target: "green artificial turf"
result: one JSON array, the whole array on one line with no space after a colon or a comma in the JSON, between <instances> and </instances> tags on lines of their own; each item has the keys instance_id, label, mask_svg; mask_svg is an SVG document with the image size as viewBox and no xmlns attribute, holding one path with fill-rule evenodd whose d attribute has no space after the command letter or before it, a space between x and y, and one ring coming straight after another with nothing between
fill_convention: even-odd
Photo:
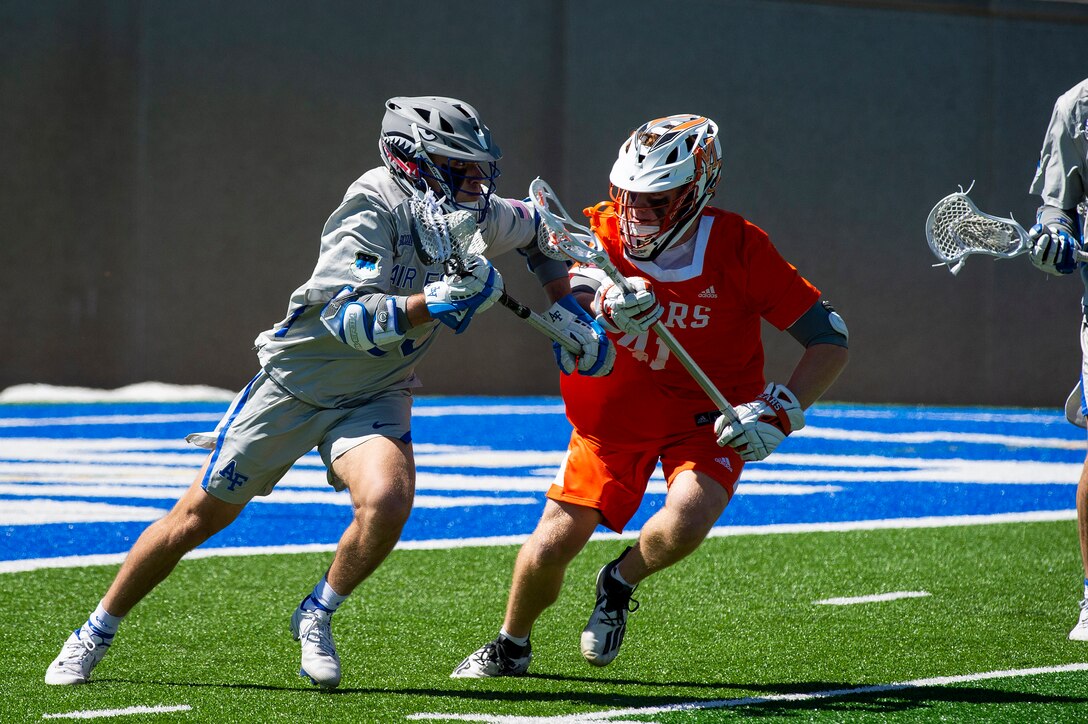
<instances>
[{"instance_id":1,"label":"green artificial turf","mask_svg":"<svg viewBox=\"0 0 1088 724\"><path fill-rule=\"evenodd\" d=\"M327 567L331 553L187 560L126 619L110 651L85 687L49 687L43 673L67 635L95 607L117 566L1 574L6 656L0 660L0 721L43 721L43 715L142 706L190 706L189 711L116 717L111 722L403 722L416 713L524 717L568 717L567 723L614 711L601 721L718 722L754 716L767 721L1088 721L1088 671L1072 671L865 693L842 691L916 680L1088 662L1088 644L1065 639L1077 616L1081 582L1074 522L729 537L709 540L689 558L643 583L620 658L608 668L589 667L578 653L578 637L594 601L596 570L623 550L624 542L592 542L571 566L560 601L545 613L532 634L534 657L529 676L511 679L451 680L448 673L468 654L494 637L501 622L516 546L397 552L337 612L333 627L345 674L336 693L321 692L297 675L299 650L288 631L289 614ZM921 590L930 596L844 606L815 605L815 600ZM839 692L813 699L782 699L782 695ZM686 705L694 709L639 712L632 709Z\"/></svg>"}]
</instances>

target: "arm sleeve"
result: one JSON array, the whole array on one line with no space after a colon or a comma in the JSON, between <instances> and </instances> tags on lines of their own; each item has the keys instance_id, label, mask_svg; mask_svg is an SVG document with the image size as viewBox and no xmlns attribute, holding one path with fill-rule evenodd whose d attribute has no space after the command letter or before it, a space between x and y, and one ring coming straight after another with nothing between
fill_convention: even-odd
<instances>
[{"instance_id":1,"label":"arm sleeve","mask_svg":"<svg viewBox=\"0 0 1088 724\"><path fill-rule=\"evenodd\" d=\"M566 262L549 257L540 250L536 243L517 251L526 258L527 267L538 279L542 286L552 281L568 276L569 266Z\"/></svg>"},{"instance_id":2,"label":"arm sleeve","mask_svg":"<svg viewBox=\"0 0 1088 724\"><path fill-rule=\"evenodd\" d=\"M480 229L487 246L486 257L495 257L515 249L527 248L531 244L535 244L536 227L532 210L527 204L518 200L492 196L488 217Z\"/></svg>"},{"instance_id":3,"label":"arm sleeve","mask_svg":"<svg viewBox=\"0 0 1088 724\"><path fill-rule=\"evenodd\" d=\"M402 340L409 328L406 297L394 295L391 277L397 233L395 216L374 197L364 194L347 198L329 219L322 234L320 256L307 291L312 303L322 303L321 320L328 332L341 342L361 351L382 355L380 348L392 346Z\"/></svg>"},{"instance_id":4,"label":"arm sleeve","mask_svg":"<svg viewBox=\"0 0 1088 724\"><path fill-rule=\"evenodd\" d=\"M1088 119L1088 80L1073 88L1056 101L1044 140L1036 173L1030 187L1030 192L1039 195L1045 205L1064 210L1074 209L1085 197L1085 179L1084 164L1088 155L1088 128L1085 124Z\"/></svg>"},{"instance_id":5,"label":"arm sleeve","mask_svg":"<svg viewBox=\"0 0 1088 724\"><path fill-rule=\"evenodd\" d=\"M392 292L391 272L397 235L394 217L390 211L381 207L370 197L364 195L345 200L329 219L322 234L320 256L308 286L322 296L324 301L328 301L346 286L351 286L358 293Z\"/></svg>"},{"instance_id":6,"label":"arm sleeve","mask_svg":"<svg viewBox=\"0 0 1088 724\"><path fill-rule=\"evenodd\" d=\"M526 260L527 267L537 278L542 286L567 276L569 267L566 262L552 259L541 252L536 241L537 220L533 210L528 203L514 199L502 198L493 198L491 210L482 232L487 243L487 255L493 257L515 248Z\"/></svg>"}]
</instances>

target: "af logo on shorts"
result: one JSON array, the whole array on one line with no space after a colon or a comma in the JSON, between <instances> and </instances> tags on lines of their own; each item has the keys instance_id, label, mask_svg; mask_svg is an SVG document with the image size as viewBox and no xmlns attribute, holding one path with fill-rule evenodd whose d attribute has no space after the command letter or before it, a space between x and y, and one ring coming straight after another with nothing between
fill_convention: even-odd
<instances>
[{"instance_id":1,"label":"af logo on shorts","mask_svg":"<svg viewBox=\"0 0 1088 724\"><path fill-rule=\"evenodd\" d=\"M248 480L249 476L243 475L237 471L235 461L232 460L225 466L217 472L217 475L231 482L227 490L234 491L236 487L244 485Z\"/></svg>"}]
</instances>

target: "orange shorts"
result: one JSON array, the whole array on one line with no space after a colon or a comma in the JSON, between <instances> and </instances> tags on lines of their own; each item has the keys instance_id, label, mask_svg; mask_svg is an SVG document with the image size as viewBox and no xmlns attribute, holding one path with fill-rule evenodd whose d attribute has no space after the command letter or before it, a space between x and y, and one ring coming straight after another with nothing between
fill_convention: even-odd
<instances>
[{"instance_id":1,"label":"orange shorts","mask_svg":"<svg viewBox=\"0 0 1088 724\"><path fill-rule=\"evenodd\" d=\"M719 447L712 433L703 428L686 437L649 445L639 450L617 451L605 449L599 444L580 435L576 429L572 434L567 454L553 484L547 492L549 498L599 510L607 528L620 532L635 514L645 493L648 481L660 460L669 487L681 472L688 470L699 472L716 481L732 495L744 463L731 447Z\"/></svg>"}]
</instances>

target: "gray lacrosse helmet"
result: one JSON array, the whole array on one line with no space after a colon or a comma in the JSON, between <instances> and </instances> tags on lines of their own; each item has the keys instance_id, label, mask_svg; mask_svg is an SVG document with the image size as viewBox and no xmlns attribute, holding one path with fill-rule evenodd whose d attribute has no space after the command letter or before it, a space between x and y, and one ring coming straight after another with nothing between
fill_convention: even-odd
<instances>
[{"instance_id":1,"label":"gray lacrosse helmet","mask_svg":"<svg viewBox=\"0 0 1088 724\"><path fill-rule=\"evenodd\" d=\"M429 189L428 179L434 180L444 198L441 205L448 212L460 209L475 213L478 223L484 222L500 171L496 162L501 158L501 152L475 108L457 99L433 96L395 97L386 101L379 145L380 155L395 181L409 196L424 193ZM471 164L467 168L453 169L447 161L436 162L438 156ZM461 202L456 200L457 193L469 192L473 197L471 201ZM480 191L467 191L466 186L479 182Z\"/></svg>"}]
</instances>

